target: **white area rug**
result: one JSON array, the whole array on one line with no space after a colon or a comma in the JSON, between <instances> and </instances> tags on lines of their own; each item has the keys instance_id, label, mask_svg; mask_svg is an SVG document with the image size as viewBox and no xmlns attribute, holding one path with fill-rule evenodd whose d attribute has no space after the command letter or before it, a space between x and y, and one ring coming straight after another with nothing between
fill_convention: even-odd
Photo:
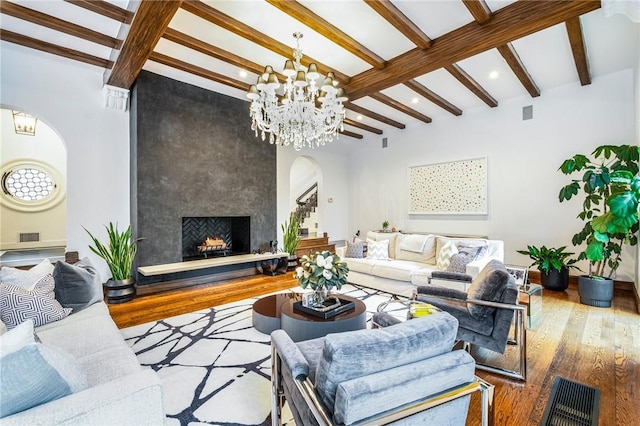
<instances>
[{"instance_id":1,"label":"white area rug","mask_svg":"<svg viewBox=\"0 0 640 426\"><path fill-rule=\"evenodd\" d=\"M120 330L122 335L135 352L141 364L157 371L162 380L167 425L270 425L270 373L270 336L259 332L253 328L251 319L252 305L258 298L245 300ZM367 307L368 321L378 305L389 300L391 295L346 284L339 292L363 300Z\"/></svg>"}]
</instances>

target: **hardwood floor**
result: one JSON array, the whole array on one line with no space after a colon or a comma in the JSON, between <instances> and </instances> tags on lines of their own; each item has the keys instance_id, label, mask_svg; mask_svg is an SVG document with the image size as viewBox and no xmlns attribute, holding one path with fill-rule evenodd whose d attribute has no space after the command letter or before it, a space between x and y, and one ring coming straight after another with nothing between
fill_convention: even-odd
<instances>
[{"instance_id":1,"label":"hardwood floor","mask_svg":"<svg viewBox=\"0 0 640 426\"><path fill-rule=\"evenodd\" d=\"M528 351L528 381L524 383L480 371L476 374L495 385L494 420L496 425L539 425L556 375L601 389L599 425L636 426L640 417L640 320L632 292L616 290L612 308L596 308L580 304L576 288L571 286L566 292L543 291L543 319L535 328L527 331ZM259 276L222 282L211 286L202 286L138 298L125 304L108 306L114 321L121 328L292 287L296 285L291 272L286 275L273 277ZM479 425L479 396L473 396L467 425Z\"/></svg>"}]
</instances>

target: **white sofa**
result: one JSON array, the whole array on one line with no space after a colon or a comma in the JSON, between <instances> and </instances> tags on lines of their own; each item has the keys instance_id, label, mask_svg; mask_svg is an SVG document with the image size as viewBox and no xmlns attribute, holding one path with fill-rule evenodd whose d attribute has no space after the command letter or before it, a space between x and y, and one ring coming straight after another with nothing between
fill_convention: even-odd
<instances>
[{"instance_id":1,"label":"white sofa","mask_svg":"<svg viewBox=\"0 0 640 426\"><path fill-rule=\"evenodd\" d=\"M336 248L336 252L349 266L348 282L359 285L407 297L411 297L417 286L429 284L432 272L439 270L436 259L442 248L447 242L452 241L457 247L466 246L478 247L482 246L487 247L478 258L467 264L465 273L475 278L487 263L494 259L504 262L504 241L470 237L451 237L429 234L424 236L425 241L422 252L409 251L402 248L407 236L416 234L388 233L369 231L365 237L369 240L378 241L389 240L388 253L389 260L345 257L347 246ZM437 283L435 281L431 284L447 285L443 282Z\"/></svg>"},{"instance_id":2,"label":"white sofa","mask_svg":"<svg viewBox=\"0 0 640 426\"><path fill-rule=\"evenodd\" d=\"M2 426L13 425L161 425L165 422L160 378L152 369L141 367L135 355L126 343L111 318L107 306L102 302L98 302L81 311L68 316L63 319L35 328L35 332L42 343L64 350L79 361L81 370L87 376L89 388L72 394L0 419Z\"/></svg>"}]
</instances>

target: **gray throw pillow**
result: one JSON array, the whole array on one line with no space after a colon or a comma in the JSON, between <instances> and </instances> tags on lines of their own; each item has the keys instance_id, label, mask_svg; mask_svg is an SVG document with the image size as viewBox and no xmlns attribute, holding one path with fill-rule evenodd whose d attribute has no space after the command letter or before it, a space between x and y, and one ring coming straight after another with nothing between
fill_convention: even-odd
<instances>
[{"instance_id":1,"label":"gray throw pillow","mask_svg":"<svg viewBox=\"0 0 640 426\"><path fill-rule=\"evenodd\" d=\"M364 258L364 242L362 241L352 243L348 241L346 242L347 246L345 252L345 258Z\"/></svg>"},{"instance_id":2,"label":"gray throw pillow","mask_svg":"<svg viewBox=\"0 0 640 426\"><path fill-rule=\"evenodd\" d=\"M74 265L63 262L57 262L54 269L53 275L55 282L55 296L62 306L66 308L72 308L74 313L78 312L103 299L103 293L101 279L97 270L91 263L89 259L85 257Z\"/></svg>"},{"instance_id":3,"label":"gray throw pillow","mask_svg":"<svg viewBox=\"0 0 640 426\"><path fill-rule=\"evenodd\" d=\"M477 259L482 247L470 247L458 246L458 253L452 255L450 261L447 271L454 272L462 273L466 273L466 268L468 264Z\"/></svg>"},{"instance_id":4,"label":"gray throw pillow","mask_svg":"<svg viewBox=\"0 0 640 426\"><path fill-rule=\"evenodd\" d=\"M473 281L467 291L468 298L495 302L500 302L505 288L513 278L508 272L502 262L495 260L491 260L483 269L480 273ZM493 314L495 308L469 303L467 305L470 315L479 320Z\"/></svg>"}]
</instances>

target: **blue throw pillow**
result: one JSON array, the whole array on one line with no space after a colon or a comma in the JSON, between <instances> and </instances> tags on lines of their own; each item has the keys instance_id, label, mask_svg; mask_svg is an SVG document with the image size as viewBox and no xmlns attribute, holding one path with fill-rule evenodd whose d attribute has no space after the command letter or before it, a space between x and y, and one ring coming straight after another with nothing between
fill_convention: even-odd
<instances>
[{"instance_id":1,"label":"blue throw pillow","mask_svg":"<svg viewBox=\"0 0 640 426\"><path fill-rule=\"evenodd\" d=\"M82 390L88 388L89 384L85 374L81 370L78 361L73 357L60 349L37 343L33 343L25 346L21 349L0 358L0 410L0 417L4 417L63 397Z\"/></svg>"}]
</instances>

